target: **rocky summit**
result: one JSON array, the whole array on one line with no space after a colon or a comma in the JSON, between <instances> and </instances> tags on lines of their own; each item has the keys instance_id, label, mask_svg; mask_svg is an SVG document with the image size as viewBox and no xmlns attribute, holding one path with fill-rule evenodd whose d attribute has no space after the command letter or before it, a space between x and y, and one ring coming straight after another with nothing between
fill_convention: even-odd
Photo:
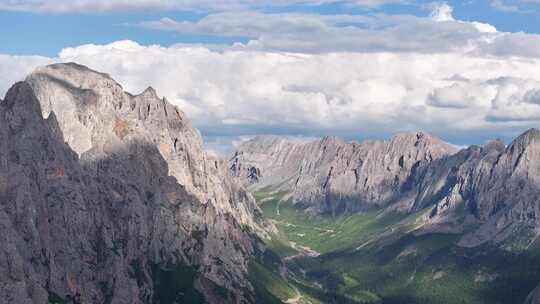
<instances>
[{"instance_id":1,"label":"rocky summit","mask_svg":"<svg viewBox=\"0 0 540 304\"><path fill-rule=\"evenodd\" d=\"M251 194L229 176L223 163L208 158L202 150L201 137L183 113L150 88L138 95L128 94L109 76L72 63L51 65L38 69L21 82L14 85L0 103L0 231L0 303L245 303L254 302L253 288L247 279L248 262L256 244L247 232L259 229L265 224Z\"/></svg>"}]
</instances>

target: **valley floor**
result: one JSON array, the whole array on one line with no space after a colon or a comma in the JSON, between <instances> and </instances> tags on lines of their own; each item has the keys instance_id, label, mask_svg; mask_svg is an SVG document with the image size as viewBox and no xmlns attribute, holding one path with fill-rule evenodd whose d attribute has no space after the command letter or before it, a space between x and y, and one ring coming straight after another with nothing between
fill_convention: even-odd
<instances>
[{"instance_id":1,"label":"valley floor","mask_svg":"<svg viewBox=\"0 0 540 304\"><path fill-rule=\"evenodd\" d=\"M461 236L457 234L431 234L419 235L415 233L420 214L408 215L376 211L337 217L310 215L281 199L284 194L257 192L256 197L265 216L273 221L280 232L265 241L269 249L259 257L252 268L253 280L260 283L257 291L264 292L269 303L377 303L382 304L405 303L415 304L426 303L456 304L460 303L503 304L524 303L527 296L540 282L540 250L535 242L526 250L515 250L523 247L524 240L517 238L498 246L484 246L473 248L463 248L456 245Z\"/></svg>"}]
</instances>

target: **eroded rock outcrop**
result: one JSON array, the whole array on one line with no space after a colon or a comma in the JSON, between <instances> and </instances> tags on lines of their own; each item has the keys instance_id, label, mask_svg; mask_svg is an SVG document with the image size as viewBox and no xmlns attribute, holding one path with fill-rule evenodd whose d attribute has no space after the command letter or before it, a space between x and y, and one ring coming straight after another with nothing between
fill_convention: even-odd
<instances>
[{"instance_id":1,"label":"eroded rock outcrop","mask_svg":"<svg viewBox=\"0 0 540 304\"><path fill-rule=\"evenodd\" d=\"M182 113L150 89L137 96L130 95L108 76L75 64L57 64L37 70L24 81L13 86L0 104L0 241L0 303L46 303L50 300L63 300L69 303L152 303L176 300L192 302L202 300L212 303L238 303L254 301L246 276L249 257L253 249L252 240L244 231L246 226L255 229L261 226L260 212L249 194L226 174L226 168L217 162L208 160L201 148L201 138ZM171 277L175 280L192 279L195 289L189 291L164 288L164 280Z\"/></svg>"}]
</instances>

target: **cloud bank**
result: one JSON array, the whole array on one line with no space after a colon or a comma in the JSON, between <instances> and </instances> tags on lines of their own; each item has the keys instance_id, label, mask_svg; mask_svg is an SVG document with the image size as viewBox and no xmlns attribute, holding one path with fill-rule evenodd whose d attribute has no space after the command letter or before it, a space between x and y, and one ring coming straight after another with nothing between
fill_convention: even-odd
<instances>
[{"instance_id":1,"label":"cloud bank","mask_svg":"<svg viewBox=\"0 0 540 304\"><path fill-rule=\"evenodd\" d=\"M313 135L335 133L351 137L372 136L410 130L422 129L456 141L476 133L489 137L535 125L540 121L540 72L538 60L527 58L489 58L447 53L435 54L401 53L349 53L301 54L236 50L212 51L203 47L179 47L143 46L131 41L123 41L105 45L88 45L64 49L59 56L58 61L76 61L95 69L109 73L132 92L141 92L150 84L172 102L182 108L205 135L225 136L261 133L277 133Z\"/></svg>"},{"instance_id":2,"label":"cloud bank","mask_svg":"<svg viewBox=\"0 0 540 304\"><path fill-rule=\"evenodd\" d=\"M159 19L140 22L137 26L156 30L230 37L243 37L249 39L248 43L235 45L236 49L281 52L312 53L345 52L400 52L431 53L460 53L478 56L501 56L540 57L540 35L536 34L501 32L491 25L484 23L455 20L452 14L452 8L445 3L432 4L432 12L429 18L406 15L325 15L286 13L271 14L252 11L238 11L210 14L197 21L177 21L167 17Z\"/></svg>"},{"instance_id":3,"label":"cloud bank","mask_svg":"<svg viewBox=\"0 0 540 304\"><path fill-rule=\"evenodd\" d=\"M80 0L76 1L54 0L0 0L0 10L15 10L48 13L97 12L120 12L157 10L161 11L202 9L205 13L204 17L192 21L178 20L168 17L137 22L126 26L196 35L206 35L233 38L243 41L248 40L246 44L238 43L233 47L244 50L307 53L350 52L414 52L427 53L456 52L481 56L509 56L540 57L540 35L534 34L500 32L494 27L485 23L459 21L452 16L452 7L442 1L425 6L432 10L429 18L407 15L389 15L377 13L358 15L327 15L300 13L269 13L257 8L290 5L318 5L326 3L343 3L363 7L375 7L391 3L415 3L414 1L396 0L282 0L278 1L258 0L223 0L217 1L197 0L160 0L156 1L142 0Z\"/></svg>"},{"instance_id":4,"label":"cloud bank","mask_svg":"<svg viewBox=\"0 0 540 304\"><path fill-rule=\"evenodd\" d=\"M490 138L501 137L507 140L527 128L539 126L540 120L540 39L538 35L500 32L488 24L455 20L450 6L438 4L429 18L409 16L327 16L300 14L266 14L250 11L217 13L195 22L178 22L168 18L139 25L157 29L223 35L251 37L250 43L227 46L217 50L206 46L178 45L167 47L156 45L144 46L132 41L120 41L103 45L90 44L61 50L57 58L0 56L0 70L13 72L0 75L0 95L4 93L8 85L21 78L35 66L49 63L74 61L110 74L130 92L140 92L150 85L185 112L206 137L212 138L212 149L218 151L224 142L230 142L240 137L263 133L311 136L334 134L348 138L385 137L400 131L426 130L457 144L481 143Z\"/></svg>"}]
</instances>

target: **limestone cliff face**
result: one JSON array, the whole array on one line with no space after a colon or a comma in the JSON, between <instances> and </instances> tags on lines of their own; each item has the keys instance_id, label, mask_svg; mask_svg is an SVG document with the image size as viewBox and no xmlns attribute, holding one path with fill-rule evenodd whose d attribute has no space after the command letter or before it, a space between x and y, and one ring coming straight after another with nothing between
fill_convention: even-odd
<instances>
[{"instance_id":1,"label":"limestone cliff face","mask_svg":"<svg viewBox=\"0 0 540 304\"><path fill-rule=\"evenodd\" d=\"M446 223L462 230L474 224L479 227L465 235L461 242L462 246L475 246L488 241L501 241L521 229L529 229L537 233L540 226L540 132L534 128L517 137L507 148L501 141L494 141L482 147L473 146L454 155L432 164L427 170L418 187L415 209L435 204L429 217L428 225Z\"/></svg>"},{"instance_id":2,"label":"limestone cliff face","mask_svg":"<svg viewBox=\"0 0 540 304\"><path fill-rule=\"evenodd\" d=\"M418 233L441 232L463 233L460 246L474 247L489 241L500 242L525 231L536 236L540 230L540 131L532 129L517 137L507 148L501 141L493 141L481 147L475 146L459 151L452 146L424 133L400 134L387 141L370 141L359 144L347 143L335 138L327 138L307 143L296 143L283 138L268 136L255 138L242 144L230 161L231 174L255 189L269 189L286 192L293 203L315 212L335 214L359 211L371 208L385 208L389 210L424 214Z\"/></svg>"},{"instance_id":3,"label":"limestone cliff face","mask_svg":"<svg viewBox=\"0 0 540 304\"><path fill-rule=\"evenodd\" d=\"M47 299L58 297L73 303L155 303L171 296L160 293L160 275L186 265L194 269L195 286L208 303L232 303L253 302L251 288L246 278L248 259L252 251L252 241L244 231L246 226L256 229L261 225L260 213L251 196L226 174L226 169L218 162L208 160L201 148L201 138L182 113L150 89L136 96L123 92L122 88L108 76L74 64L58 64L39 69L24 81L13 86L0 104L0 240L0 303L47 303Z\"/></svg>"},{"instance_id":4,"label":"limestone cliff face","mask_svg":"<svg viewBox=\"0 0 540 304\"><path fill-rule=\"evenodd\" d=\"M215 174L221 171L216 166L216 162L208 159L202 148L202 139L197 129L193 128L183 112L173 106L165 98L159 98L155 90L150 87L139 95L134 96L123 91L122 87L107 75L90 70L86 67L72 63L52 65L38 69L25 80L32 88L41 104L43 117L48 117L49 113L54 112L67 143L74 150L85 160L99 158L134 141L146 142L156 147L167 163L169 174L175 177L180 184L203 202L213 204L220 209L234 214L241 223L253 224L251 213L258 210L246 193L225 175Z\"/></svg>"},{"instance_id":5,"label":"limestone cliff face","mask_svg":"<svg viewBox=\"0 0 540 304\"><path fill-rule=\"evenodd\" d=\"M347 143L335 137L327 137L307 143L296 143L283 138L268 136L257 137L242 144L230 161L232 175L238 177L253 188L273 187L275 190L288 192L294 203L305 205L309 210L321 213L331 213L335 214L384 206L401 199L404 188L408 188L411 177L421 168L433 161L456 152L455 147L427 134L419 132L400 134L387 141L368 141L361 143Z\"/></svg>"}]
</instances>

